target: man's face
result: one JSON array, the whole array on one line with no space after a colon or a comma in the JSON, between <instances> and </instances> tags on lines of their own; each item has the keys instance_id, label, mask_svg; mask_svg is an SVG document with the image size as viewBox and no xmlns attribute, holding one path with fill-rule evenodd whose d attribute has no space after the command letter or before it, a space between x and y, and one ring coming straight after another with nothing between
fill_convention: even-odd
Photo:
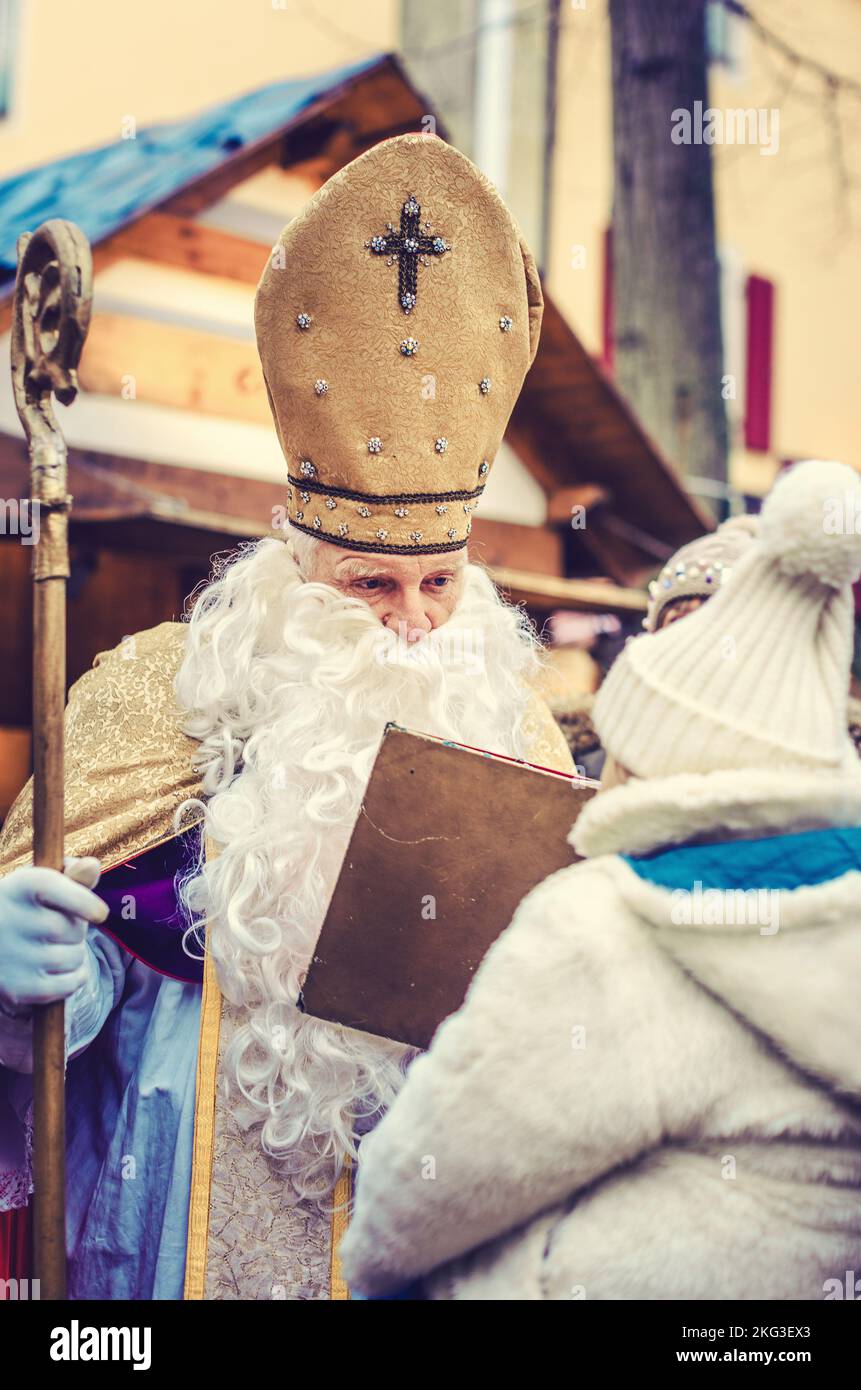
<instances>
[{"instance_id":1,"label":"man's face","mask_svg":"<svg viewBox=\"0 0 861 1390\"><path fill-rule=\"evenodd\" d=\"M347 596L361 598L371 609L380 622L409 642L419 641L427 633L447 622L458 605L463 591L466 556L465 548L448 554L406 556L355 552L330 544L323 544L316 551L313 570L308 578L331 586Z\"/></svg>"}]
</instances>

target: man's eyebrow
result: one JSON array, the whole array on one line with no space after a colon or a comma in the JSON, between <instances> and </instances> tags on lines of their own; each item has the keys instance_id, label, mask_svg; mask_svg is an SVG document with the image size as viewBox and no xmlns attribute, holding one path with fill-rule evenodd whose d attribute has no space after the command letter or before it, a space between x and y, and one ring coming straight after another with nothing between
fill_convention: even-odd
<instances>
[{"instance_id":1,"label":"man's eyebrow","mask_svg":"<svg viewBox=\"0 0 861 1390\"><path fill-rule=\"evenodd\" d=\"M336 569L338 576L357 577L390 577L391 572L383 565L377 565L357 558L355 559L345 559L337 563Z\"/></svg>"},{"instance_id":2,"label":"man's eyebrow","mask_svg":"<svg viewBox=\"0 0 861 1390\"><path fill-rule=\"evenodd\" d=\"M365 560L360 557L348 557L339 561L336 566L336 573L339 578L388 578L397 577L397 572L387 567L384 561L375 563ZM423 578L443 572L457 573L465 564L464 560L441 558L441 563L425 574Z\"/></svg>"}]
</instances>

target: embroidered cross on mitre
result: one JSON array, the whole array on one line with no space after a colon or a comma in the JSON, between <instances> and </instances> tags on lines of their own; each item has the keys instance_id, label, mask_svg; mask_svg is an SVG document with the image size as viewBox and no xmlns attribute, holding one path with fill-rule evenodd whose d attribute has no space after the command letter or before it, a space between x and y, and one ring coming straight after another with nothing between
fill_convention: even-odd
<instances>
[{"instance_id":1,"label":"embroidered cross on mitre","mask_svg":"<svg viewBox=\"0 0 861 1390\"><path fill-rule=\"evenodd\" d=\"M411 194L402 206L399 231L389 221L386 234L373 237L364 245L377 255L386 255L389 266L397 259L399 268L398 283L398 301L405 315L411 313L417 302L417 273L419 264L428 265L430 256L440 256L451 250L451 245L441 236L423 233L420 226L421 208L415 197ZM424 227L429 228L432 224L427 220Z\"/></svg>"}]
</instances>

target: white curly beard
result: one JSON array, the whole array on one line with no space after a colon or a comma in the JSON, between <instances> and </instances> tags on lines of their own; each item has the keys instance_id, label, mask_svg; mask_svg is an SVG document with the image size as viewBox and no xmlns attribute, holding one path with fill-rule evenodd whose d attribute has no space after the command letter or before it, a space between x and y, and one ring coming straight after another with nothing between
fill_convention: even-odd
<instances>
[{"instance_id":1,"label":"white curly beard","mask_svg":"<svg viewBox=\"0 0 861 1390\"><path fill-rule=\"evenodd\" d=\"M411 648L377 621L366 604L319 583L304 582L287 544L270 538L247 549L199 596L191 618L185 657L177 678L178 701L189 714L183 726L201 745L206 834L219 850L182 889L188 909L203 922L225 997L248 1012L225 1056L225 1071L234 1091L234 1113L245 1126L261 1122L261 1148L281 1164L298 1198L328 1195L347 1153L355 1155L357 1136L377 1112L391 1103L403 1078L407 1049L304 1016L295 1005L387 721L512 756L526 756L527 682L538 668L536 638L519 611L502 602L483 570L467 565L464 597L448 623Z\"/></svg>"}]
</instances>

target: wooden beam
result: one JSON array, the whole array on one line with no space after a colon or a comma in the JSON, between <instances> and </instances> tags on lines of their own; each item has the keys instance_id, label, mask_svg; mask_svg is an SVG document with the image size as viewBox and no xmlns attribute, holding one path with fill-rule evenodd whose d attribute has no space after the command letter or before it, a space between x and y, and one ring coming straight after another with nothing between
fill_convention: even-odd
<instances>
[{"instance_id":1,"label":"wooden beam","mask_svg":"<svg viewBox=\"0 0 861 1390\"><path fill-rule=\"evenodd\" d=\"M87 391L145 401L189 411L271 426L271 415L255 344L129 316L102 313L94 315L79 372L81 387Z\"/></svg>"},{"instance_id":2,"label":"wooden beam","mask_svg":"<svg viewBox=\"0 0 861 1390\"><path fill-rule=\"evenodd\" d=\"M164 564L171 569L196 568L202 578L209 574L213 555L233 552L243 542L260 538L264 529L254 521L243 522L237 519L231 525L226 518L202 517L193 513L186 518L172 514L160 515L156 513L109 521L95 521L79 520L70 522L70 541L90 553L106 552L127 555L141 554L164 557Z\"/></svg>"},{"instance_id":3,"label":"wooden beam","mask_svg":"<svg viewBox=\"0 0 861 1390\"><path fill-rule=\"evenodd\" d=\"M552 523L570 525L576 508L583 508L590 521L591 513L609 500L608 495L604 489L594 484L584 484L580 486L558 489L548 500L547 520Z\"/></svg>"},{"instance_id":4,"label":"wooden beam","mask_svg":"<svg viewBox=\"0 0 861 1390\"><path fill-rule=\"evenodd\" d=\"M106 269L120 258L119 254L110 248L106 242L93 249L93 269L95 274ZM8 332L11 326L14 289L13 279L0 302L0 333ZM33 232L36 228L22 228Z\"/></svg>"},{"instance_id":5,"label":"wooden beam","mask_svg":"<svg viewBox=\"0 0 861 1390\"><path fill-rule=\"evenodd\" d=\"M561 537L553 528L500 521L475 515L473 519L469 550L472 559L489 567L504 565L540 574L560 576L564 573L564 555Z\"/></svg>"},{"instance_id":6,"label":"wooden beam","mask_svg":"<svg viewBox=\"0 0 861 1390\"><path fill-rule=\"evenodd\" d=\"M200 273L208 274L257 285L270 249L255 241L241 238L183 217L154 211L115 235L104 245L118 256L130 255Z\"/></svg>"},{"instance_id":7,"label":"wooden beam","mask_svg":"<svg viewBox=\"0 0 861 1390\"><path fill-rule=\"evenodd\" d=\"M280 129L229 157L215 168L200 176L160 205L162 211L192 218L224 197L233 187L269 164L282 162L284 147L284 130Z\"/></svg>"},{"instance_id":8,"label":"wooden beam","mask_svg":"<svg viewBox=\"0 0 861 1390\"><path fill-rule=\"evenodd\" d=\"M541 446L531 422L525 422L519 417L516 408L506 428L506 437L521 461L548 497L559 487L560 473L554 466L552 459Z\"/></svg>"},{"instance_id":9,"label":"wooden beam","mask_svg":"<svg viewBox=\"0 0 861 1390\"><path fill-rule=\"evenodd\" d=\"M492 567L489 572L493 581L516 601L540 610L569 609L576 611L610 613L628 617L646 612L648 602L646 594L639 590L622 587L602 581L565 579L551 576L543 576L505 567Z\"/></svg>"},{"instance_id":10,"label":"wooden beam","mask_svg":"<svg viewBox=\"0 0 861 1390\"><path fill-rule=\"evenodd\" d=\"M229 529L239 517L249 536L265 534L271 526L274 509L286 503L287 471L285 462L283 479L269 481L178 465L72 449L69 458L72 491L76 502L85 502L90 516L106 488L116 497L122 488L133 500L138 496L144 497L148 514L158 503L163 513L169 508L175 516L204 512L221 519L218 525Z\"/></svg>"}]
</instances>

